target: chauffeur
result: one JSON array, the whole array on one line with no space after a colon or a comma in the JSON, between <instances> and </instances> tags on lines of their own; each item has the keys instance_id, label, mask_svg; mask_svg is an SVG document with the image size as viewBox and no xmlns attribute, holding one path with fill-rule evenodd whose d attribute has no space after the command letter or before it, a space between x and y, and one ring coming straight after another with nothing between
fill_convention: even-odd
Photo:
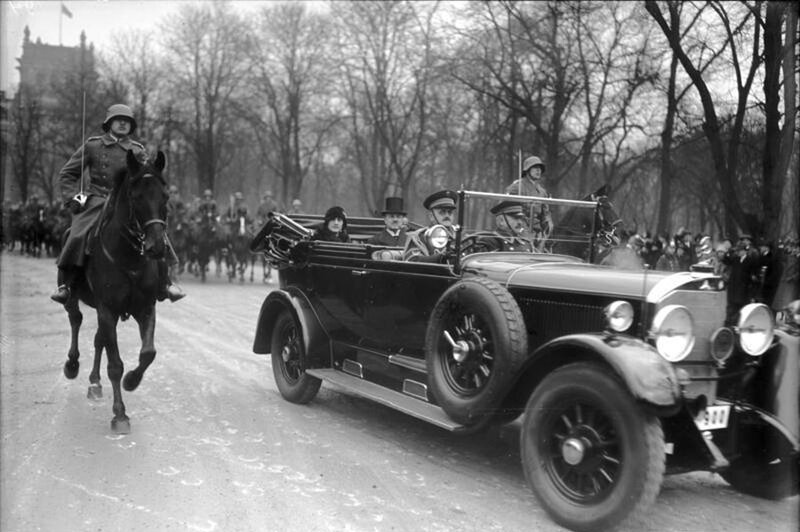
<instances>
[{"instance_id":1,"label":"chauffeur","mask_svg":"<svg viewBox=\"0 0 800 532\"><path fill-rule=\"evenodd\" d=\"M496 225L496 230L494 235L483 236L478 239L478 247L483 251L518 251L533 252L533 245L530 240L521 236L527 228L527 223L524 204L506 200L492 207L490 212L495 215Z\"/></svg>"},{"instance_id":2,"label":"chauffeur","mask_svg":"<svg viewBox=\"0 0 800 532\"><path fill-rule=\"evenodd\" d=\"M431 194L424 200L423 205L427 209L430 222L429 226L409 233L404 253L404 260L427 262L444 262L445 257L430 250L423 236L426 229L436 225L443 226L451 239L455 237L454 220L455 222L457 193L451 190L446 189Z\"/></svg>"},{"instance_id":3,"label":"chauffeur","mask_svg":"<svg viewBox=\"0 0 800 532\"><path fill-rule=\"evenodd\" d=\"M385 208L382 213L384 217L385 227L381 232L375 235L368 240L369 244L403 247L405 246L408 238L405 231L402 227L403 223L403 217L407 214L403 207L403 197L387 197L385 200Z\"/></svg>"},{"instance_id":4,"label":"chauffeur","mask_svg":"<svg viewBox=\"0 0 800 532\"><path fill-rule=\"evenodd\" d=\"M64 305L69 298L70 290L84 265L88 238L101 213L107 197L113 187L113 177L126 168L127 151L131 150L141 161L147 158L144 146L130 137L136 130L136 122L130 107L120 104L109 106L102 128L105 134L88 138L84 145L74 153L58 175L63 202L73 213L70 231L57 262L58 268L58 288L50 297L55 301ZM165 266L162 270L162 287L159 299L168 298L174 302L186 295L170 283ZM81 190L82 166L88 167L88 177L83 193L88 197L83 200L77 196Z\"/></svg>"}]
</instances>

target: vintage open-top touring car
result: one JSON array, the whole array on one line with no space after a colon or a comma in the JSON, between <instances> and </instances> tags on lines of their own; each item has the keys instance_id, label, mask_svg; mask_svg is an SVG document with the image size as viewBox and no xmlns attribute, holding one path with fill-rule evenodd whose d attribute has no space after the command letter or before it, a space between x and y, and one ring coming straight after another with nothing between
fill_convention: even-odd
<instances>
[{"instance_id":1,"label":"vintage open-top touring car","mask_svg":"<svg viewBox=\"0 0 800 532\"><path fill-rule=\"evenodd\" d=\"M455 238L444 238L441 226L422 231L430 252L443 257L439 263L402 260L402 250L364 243L383 226L378 218L348 218L352 243L314 241L312 228L322 217L273 215L253 241L251 250L265 253L279 270L280 287L270 292L260 308L253 352L270 355L275 379L282 396L293 403L309 403L323 380L451 431L469 433L522 417L520 439L523 471L536 497L556 522L576 530L603 530L640 517L657 496L665 473L698 470L718 471L738 490L776 499L796 493L799 442L797 329L776 326L772 311L761 303L744 306L736 326L725 326L726 293L723 280L707 273L612 269L565 254L525 252L476 252L476 236L492 229L485 214L499 200L550 202L552 209L583 209L590 214L581 235L591 250L599 230L604 231L603 200L572 201L459 191Z\"/></svg>"}]
</instances>

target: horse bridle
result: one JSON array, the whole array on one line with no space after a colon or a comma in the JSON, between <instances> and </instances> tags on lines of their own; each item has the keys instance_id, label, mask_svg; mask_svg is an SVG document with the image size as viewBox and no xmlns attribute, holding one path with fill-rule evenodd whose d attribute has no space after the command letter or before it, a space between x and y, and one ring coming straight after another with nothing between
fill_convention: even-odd
<instances>
[{"instance_id":1,"label":"horse bridle","mask_svg":"<svg viewBox=\"0 0 800 532\"><path fill-rule=\"evenodd\" d=\"M166 220L159 218L153 218L141 223L136 217L132 208L130 210L129 223L124 226L123 237L137 250L139 255L144 256L144 250L145 232L150 225L157 224L161 224L166 230L167 224ZM151 173L146 173L139 179L144 179L150 177L152 178L159 177ZM129 204L133 205L130 198L130 187L128 187L128 196Z\"/></svg>"}]
</instances>

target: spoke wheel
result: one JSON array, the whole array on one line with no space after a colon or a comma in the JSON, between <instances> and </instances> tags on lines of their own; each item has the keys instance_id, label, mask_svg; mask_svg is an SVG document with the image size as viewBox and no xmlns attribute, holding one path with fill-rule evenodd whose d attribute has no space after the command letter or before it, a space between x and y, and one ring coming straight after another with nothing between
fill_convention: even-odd
<instances>
[{"instance_id":1,"label":"spoke wheel","mask_svg":"<svg viewBox=\"0 0 800 532\"><path fill-rule=\"evenodd\" d=\"M447 290L437 303L431 316L426 334L426 361L428 372L429 388L436 401L453 420L468 426L482 426L494 416L527 355L527 333L521 312L511 294L499 284L486 278L475 277L462 280Z\"/></svg>"},{"instance_id":2,"label":"spoke wheel","mask_svg":"<svg viewBox=\"0 0 800 532\"><path fill-rule=\"evenodd\" d=\"M274 378L281 394L285 399L293 403L304 404L309 402L316 396L321 384L320 380L305 373L305 349L300 326L290 312L284 311L278 316L273 329L271 348L271 355Z\"/></svg>"},{"instance_id":3,"label":"spoke wheel","mask_svg":"<svg viewBox=\"0 0 800 532\"><path fill-rule=\"evenodd\" d=\"M546 510L559 524L578 531L602 530L614 527L623 522L638 521L653 502L660 488L665 466L664 439L659 420L641 409L620 380L602 366L585 363L578 363L559 368L541 382L528 402L521 438L522 459L526 476L535 494Z\"/></svg>"}]
</instances>

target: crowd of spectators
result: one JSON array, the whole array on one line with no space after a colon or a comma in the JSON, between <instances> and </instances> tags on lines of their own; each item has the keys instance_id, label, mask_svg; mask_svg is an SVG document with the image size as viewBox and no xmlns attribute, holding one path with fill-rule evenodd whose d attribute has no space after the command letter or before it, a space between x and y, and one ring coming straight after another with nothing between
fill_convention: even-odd
<instances>
[{"instance_id":1,"label":"crowd of spectators","mask_svg":"<svg viewBox=\"0 0 800 532\"><path fill-rule=\"evenodd\" d=\"M604 259L604 263L619 266L632 266L664 271L708 271L721 276L727 282L729 306L737 309L750 302L762 302L776 309L784 308L791 301L799 298L798 289L798 269L800 262L800 247L797 239L791 238L774 241L764 238L754 239L750 234L742 234L734 241L728 238L714 239L710 236L681 229L671 237L633 234L625 235L620 245L622 251L614 250Z\"/></svg>"}]
</instances>

